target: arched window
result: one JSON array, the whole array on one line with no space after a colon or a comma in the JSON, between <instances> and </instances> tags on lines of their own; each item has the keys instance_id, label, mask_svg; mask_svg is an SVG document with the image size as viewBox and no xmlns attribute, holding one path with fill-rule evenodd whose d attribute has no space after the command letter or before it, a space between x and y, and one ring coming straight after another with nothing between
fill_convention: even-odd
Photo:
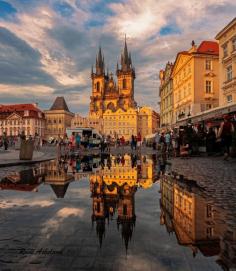
<instances>
[{"instance_id":1,"label":"arched window","mask_svg":"<svg viewBox=\"0 0 236 271\"><path fill-rule=\"evenodd\" d=\"M96 85L96 90L99 91L100 91L100 82L97 82Z\"/></svg>"},{"instance_id":2,"label":"arched window","mask_svg":"<svg viewBox=\"0 0 236 271\"><path fill-rule=\"evenodd\" d=\"M126 89L127 88L127 84L126 79L123 79L123 89Z\"/></svg>"}]
</instances>

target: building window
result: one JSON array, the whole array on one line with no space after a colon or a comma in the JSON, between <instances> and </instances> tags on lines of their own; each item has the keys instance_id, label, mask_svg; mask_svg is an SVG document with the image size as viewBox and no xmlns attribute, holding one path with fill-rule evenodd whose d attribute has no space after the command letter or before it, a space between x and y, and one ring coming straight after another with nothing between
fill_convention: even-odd
<instances>
[{"instance_id":1,"label":"building window","mask_svg":"<svg viewBox=\"0 0 236 271\"><path fill-rule=\"evenodd\" d=\"M210 218L213 216L213 210L212 205L208 204L207 205L207 217Z\"/></svg>"},{"instance_id":2,"label":"building window","mask_svg":"<svg viewBox=\"0 0 236 271\"><path fill-rule=\"evenodd\" d=\"M127 88L127 84L126 79L123 79L123 89L126 89Z\"/></svg>"},{"instance_id":3,"label":"building window","mask_svg":"<svg viewBox=\"0 0 236 271\"><path fill-rule=\"evenodd\" d=\"M212 108L212 104L206 104L206 110L208 110Z\"/></svg>"},{"instance_id":4,"label":"building window","mask_svg":"<svg viewBox=\"0 0 236 271\"><path fill-rule=\"evenodd\" d=\"M234 52L236 49L236 36L232 41L232 46Z\"/></svg>"},{"instance_id":5,"label":"building window","mask_svg":"<svg viewBox=\"0 0 236 271\"><path fill-rule=\"evenodd\" d=\"M224 58L227 57L228 53L228 50L227 45L226 43L223 47L223 56Z\"/></svg>"},{"instance_id":6,"label":"building window","mask_svg":"<svg viewBox=\"0 0 236 271\"><path fill-rule=\"evenodd\" d=\"M211 227L207 227L207 231L206 229L207 233L206 231L207 235L207 238L212 238L213 236L213 228Z\"/></svg>"},{"instance_id":7,"label":"building window","mask_svg":"<svg viewBox=\"0 0 236 271\"><path fill-rule=\"evenodd\" d=\"M100 82L97 82L96 85L96 90L99 91L100 91Z\"/></svg>"},{"instance_id":8,"label":"building window","mask_svg":"<svg viewBox=\"0 0 236 271\"><path fill-rule=\"evenodd\" d=\"M227 102L230 103L232 102L232 95L228 95L227 98Z\"/></svg>"},{"instance_id":9,"label":"building window","mask_svg":"<svg viewBox=\"0 0 236 271\"><path fill-rule=\"evenodd\" d=\"M228 66L226 70L227 74L227 81L233 80L232 79L232 65Z\"/></svg>"},{"instance_id":10,"label":"building window","mask_svg":"<svg viewBox=\"0 0 236 271\"><path fill-rule=\"evenodd\" d=\"M208 59L207 58L205 65L206 70L211 70L212 68L212 61Z\"/></svg>"},{"instance_id":11,"label":"building window","mask_svg":"<svg viewBox=\"0 0 236 271\"><path fill-rule=\"evenodd\" d=\"M206 83L206 93L210 94L212 91L212 82L207 80Z\"/></svg>"}]
</instances>

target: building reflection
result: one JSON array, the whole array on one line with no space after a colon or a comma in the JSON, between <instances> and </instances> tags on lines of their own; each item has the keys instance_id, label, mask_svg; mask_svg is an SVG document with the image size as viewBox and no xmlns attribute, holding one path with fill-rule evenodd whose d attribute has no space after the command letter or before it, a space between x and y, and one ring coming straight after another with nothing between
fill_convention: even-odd
<instances>
[{"instance_id":1,"label":"building reflection","mask_svg":"<svg viewBox=\"0 0 236 271\"><path fill-rule=\"evenodd\" d=\"M229 220L225 209L222 209L219 204L216 204L213 199L202 190L194 181L186 180L183 177L177 178L167 175L162 177L160 185L161 191L161 197L160 202L161 210L160 223L166 226L168 234L175 233L178 242L178 244L191 248L194 258L199 251L205 256L218 256L217 262L222 266L224 270L231 270L236 267L236 223L235 219Z\"/></svg>"},{"instance_id":2,"label":"building reflection","mask_svg":"<svg viewBox=\"0 0 236 271\"><path fill-rule=\"evenodd\" d=\"M74 181L74 177L72 173L68 173L68 161L60 161L54 160L45 164L46 173L45 182L46 185L50 185L57 198L64 198L65 195L70 183Z\"/></svg>"},{"instance_id":3,"label":"building reflection","mask_svg":"<svg viewBox=\"0 0 236 271\"><path fill-rule=\"evenodd\" d=\"M155 175L154 170L155 168L152 160L143 156L139 157L135 155L114 156L110 156L102 157L101 165L102 165L101 169L97 174L93 174L90 178L90 186L92 201L92 223L96 225L96 231L98 236L100 247L101 247L105 235L106 223L110 223L110 220L116 220L117 228L120 233L125 245L126 251L128 250L128 246L133 234L136 219L135 210L135 194L138 188L149 188L153 183L153 179Z\"/></svg>"},{"instance_id":4,"label":"building reflection","mask_svg":"<svg viewBox=\"0 0 236 271\"><path fill-rule=\"evenodd\" d=\"M45 180L46 172L44 167L38 166L40 167L19 171L21 172L13 172L8 175L0 180L0 189L3 190L13 190L27 192L37 192L38 190L38 186Z\"/></svg>"}]
</instances>

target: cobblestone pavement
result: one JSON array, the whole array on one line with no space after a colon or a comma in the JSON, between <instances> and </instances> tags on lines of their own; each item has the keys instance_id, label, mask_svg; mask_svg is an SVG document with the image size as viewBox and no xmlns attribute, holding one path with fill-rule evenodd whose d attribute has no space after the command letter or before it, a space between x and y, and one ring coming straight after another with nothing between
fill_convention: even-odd
<instances>
[{"instance_id":1,"label":"cobblestone pavement","mask_svg":"<svg viewBox=\"0 0 236 271\"><path fill-rule=\"evenodd\" d=\"M183 159L179 158L171 160L171 171L179 175L183 175L187 179L196 181L198 185L204 189L206 195L212 198L216 204L218 204L223 208L230 211L230 213L235 219L236 215L236 159L232 159L228 161L224 161L222 157L197 157L195 158Z\"/></svg>"}]
</instances>

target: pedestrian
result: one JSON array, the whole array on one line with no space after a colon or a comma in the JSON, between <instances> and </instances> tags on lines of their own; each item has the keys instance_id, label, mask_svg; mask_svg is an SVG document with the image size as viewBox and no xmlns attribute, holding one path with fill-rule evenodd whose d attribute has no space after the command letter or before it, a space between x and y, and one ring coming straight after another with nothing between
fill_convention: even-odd
<instances>
[{"instance_id":1,"label":"pedestrian","mask_svg":"<svg viewBox=\"0 0 236 271\"><path fill-rule=\"evenodd\" d=\"M75 151L76 142L75 139L75 134L73 131L69 139L70 151L73 152Z\"/></svg>"},{"instance_id":2,"label":"pedestrian","mask_svg":"<svg viewBox=\"0 0 236 271\"><path fill-rule=\"evenodd\" d=\"M225 115L224 118L224 119L220 126L218 137L222 139L221 140L222 147L224 151L224 160L228 160L230 153L230 149L232 142L232 134L234 131L234 127L231 121L229 116Z\"/></svg>"},{"instance_id":3,"label":"pedestrian","mask_svg":"<svg viewBox=\"0 0 236 271\"><path fill-rule=\"evenodd\" d=\"M4 132L3 135L2 140L4 148L4 150L8 150L8 146L9 144L6 132Z\"/></svg>"},{"instance_id":4,"label":"pedestrian","mask_svg":"<svg viewBox=\"0 0 236 271\"><path fill-rule=\"evenodd\" d=\"M208 155L212 155L215 149L216 143L216 134L213 129L214 128L210 127L208 132L206 136L206 150Z\"/></svg>"},{"instance_id":5,"label":"pedestrian","mask_svg":"<svg viewBox=\"0 0 236 271\"><path fill-rule=\"evenodd\" d=\"M137 145L140 150L141 150L142 139L140 131L137 136Z\"/></svg>"},{"instance_id":6,"label":"pedestrian","mask_svg":"<svg viewBox=\"0 0 236 271\"><path fill-rule=\"evenodd\" d=\"M63 139L64 154L66 160L69 156L69 152L70 146L69 142L70 143L69 139L66 133L65 132Z\"/></svg>"},{"instance_id":7,"label":"pedestrian","mask_svg":"<svg viewBox=\"0 0 236 271\"><path fill-rule=\"evenodd\" d=\"M75 141L76 139L76 146L79 150L80 148L81 141L81 137L78 132L76 135Z\"/></svg>"},{"instance_id":8,"label":"pedestrian","mask_svg":"<svg viewBox=\"0 0 236 271\"><path fill-rule=\"evenodd\" d=\"M135 138L133 134L132 133L131 140L131 149L132 151L135 147Z\"/></svg>"},{"instance_id":9,"label":"pedestrian","mask_svg":"<svg viewBox=\"0 0 236 271\"><path fill-rule=\"evenodd\" d=\"M165 135L165 139L167 152L167 157L168 159L170 155L171 143L171 138L170 131L167 131Z\"/></svg>"}]
</instances>

